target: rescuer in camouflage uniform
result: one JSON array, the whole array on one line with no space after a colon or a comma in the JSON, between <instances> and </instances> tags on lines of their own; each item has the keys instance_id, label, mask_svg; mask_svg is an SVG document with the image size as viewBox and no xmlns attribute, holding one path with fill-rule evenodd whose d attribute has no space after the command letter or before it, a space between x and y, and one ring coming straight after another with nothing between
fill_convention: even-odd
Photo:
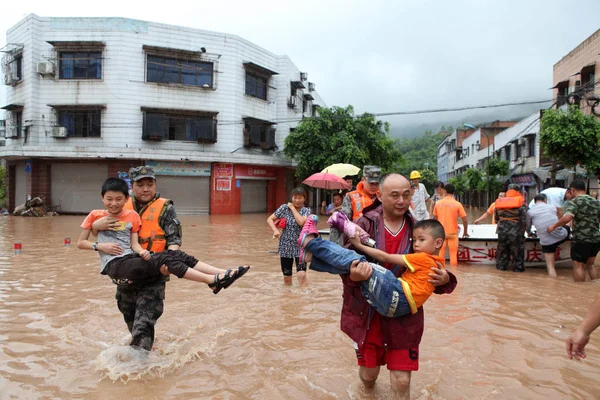
<instances>
[{"instance_id":1,"label":"rescuer in camouflage uniform","mask_svg":"<svg viewBox=\"0 0 600 400\"><path fill-rule=\"evenodd\" d=\"M499 270L506 270L512 264L514 272L524 272L525 244L525 239L524 234L526 227L527 206L519 192L519 186L511 184L505 198L496 200L495 218L497 222L497 228L498 240L496 258L496 268ZM507 197L521 197L520 205L514 208L504 208L500 205Z\"/></svg>"},{"instance_id":2,"label":"rescuer in camouflage uniform","mask_svg":"<svg viewBox=\"0 0 600 400\"><path fill-rule=\"evenodd\" d=\"M154 341L154 327L157 321L163 313L166 283L169 279L168 272L164 269L166 275L149 281L126 283L117 285L116 297L118 308L122 314L132 337L130 344L150 351ZM144 205L161 197L156 191L156 182L154 170L146 165L129 169L129 177L132 181L132 188L133 194L132 199L133 207L137 213L143 212ZM159 218L158 223L161 229L165 232L166 248L170 250L179 250L182 242L182 234L181 225L178 219L172 201L166 201ZM94 230L107 230L113 227L111 217L104 217L93 224ZM142 217L142 226L146 221Z\"/></svg>"}]
</instances>

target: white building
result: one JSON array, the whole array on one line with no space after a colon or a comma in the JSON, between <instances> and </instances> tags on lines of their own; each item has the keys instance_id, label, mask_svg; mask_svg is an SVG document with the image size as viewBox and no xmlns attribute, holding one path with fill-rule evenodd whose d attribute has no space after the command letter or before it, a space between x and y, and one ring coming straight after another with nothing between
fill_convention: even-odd
<instances>
[{"instance_id":1,"label":"white building","mask_svg":"<svg viewBox=\"0 0 600 400\"><path fill-rule=\"evenodd\" d=\"M184 213L217 213L266 212L286 200L288 187L293 184L292 162L281 156L285 137L303 116L315 115L317 107L324 105L307 76L287 56L277 55L234 35L122 18L45 18L30 14L9 30L2 64L7 92L7 104L2 108L7 111L6 146L0 148L0 157L8 161L8 209L23 203L27 196L44 196L49 204L60 205L63 212L84 212L99 206L98 192L102 181L109 176L124 175L131 165L152 164L160 176L157 182L163 196L175 198L178 210Z\"/></svg>"}]
</instances>

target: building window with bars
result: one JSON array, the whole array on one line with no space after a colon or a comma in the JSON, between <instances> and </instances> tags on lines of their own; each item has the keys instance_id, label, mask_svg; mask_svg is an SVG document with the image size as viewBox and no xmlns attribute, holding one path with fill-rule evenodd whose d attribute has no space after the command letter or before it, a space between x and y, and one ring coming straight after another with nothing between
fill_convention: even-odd
<instances>
[{"instance_id":1,"label":"building window with bars","mask_svg":"<svg viewBox=\"0 0 600 400\"><path fill-rule=\"evenodd\" d=\"M92 79L94 80L102 78L102 52L87 52L59 52L59 79Z\"/></svg>"},{"instance_id":2,"label":"building window with bars","mask_svg":"<svg viewBox=\"0 0 600 400\"><path fill-rule=\"evenodd\" d=\"M58 124L67 129L67 137L101 137L101 110L58 110Z\"/></svg>"},{"instance_id":3,"label":"building window with bars","mask_svg":"<svg viewBox=\"0 0 600 400\"><path fill-rule=\"evenodd\" d=\"M206 88L213 88L213 63L209 62L188 60L189 59L174 58L158 56L149 54L147 57L147 82L160 83L169 83L194 86Z\"/></svg>"}]
</instances>

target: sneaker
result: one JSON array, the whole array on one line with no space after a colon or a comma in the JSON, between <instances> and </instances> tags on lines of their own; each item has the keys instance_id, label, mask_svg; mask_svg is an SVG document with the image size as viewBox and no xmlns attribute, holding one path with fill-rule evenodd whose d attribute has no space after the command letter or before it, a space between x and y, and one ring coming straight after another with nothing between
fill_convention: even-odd
<instances>
[{"instance_id":1,"label":"sneaker","mask_svg":"<svg viewBox=\"0 0 600 400\"><path fill-rule=\"evenodd\" d=\"M297 242L299 247L303 247L303 244L307 235L313 234L319 237L319 233L316 227L318 220L318 215L310 214L307 218L301 231Z\"/></svg>"},{"instance_id":2,"label":"sneaker","mask_svg":"<svg viewBox=\"0 0 600 400\"><path fill-rule=\"evenodd\" d=\"M335 212L328 220L328 224L333 228L339 231L344 233L347 237L354 237L358 234L361 243L369 246L374 247L375 241L370 238L369 234L357 225L348 219L345 213L341 212Z\"/></svg>"}]
</instances>

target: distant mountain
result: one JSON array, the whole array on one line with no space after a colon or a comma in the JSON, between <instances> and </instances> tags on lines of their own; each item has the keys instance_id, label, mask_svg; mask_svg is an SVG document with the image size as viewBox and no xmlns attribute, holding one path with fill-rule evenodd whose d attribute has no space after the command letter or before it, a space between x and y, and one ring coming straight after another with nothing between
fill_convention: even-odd
<instances>
[{"instance_id":1,"label":"distant mountain","mask_svg":"<svg viewBox=\"0 0 600 400\"><path fill-rule=\"evenodd\" d=\"M498 120L518 121L530 115L539 110L550 106L550 101L547 105L543 104L539 104L520 106L515 106L492 109L474 110L462 112L451 112L436 114L425 114L419 119L427 119L427 122L408 122L404 117L390 117L384 119L391 124L390 135L397 138L410 138L420 136L427 130L438 132L442 126L455 128L460 127L465 123L475 125Z\"/></svg>"}]
</instances>

